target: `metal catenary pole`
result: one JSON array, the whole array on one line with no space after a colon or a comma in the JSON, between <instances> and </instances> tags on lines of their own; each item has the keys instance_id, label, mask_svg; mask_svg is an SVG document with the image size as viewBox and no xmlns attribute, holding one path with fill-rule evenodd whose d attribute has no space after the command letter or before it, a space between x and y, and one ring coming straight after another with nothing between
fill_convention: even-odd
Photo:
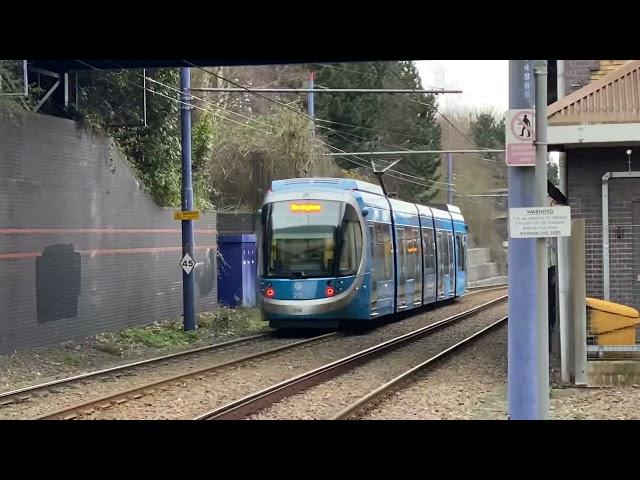
<instances>
[{"instance_id":1,"label":"metal catenary pole","mask_svg":"<svg viewBox=\"0 0 640 480\"><path fill-rule=\"evenodd\" d=\"M453 183L453 154L448 152L448 172L447 179L448 185L447 192L448 204L453 204L453 187L452 189Z\"/></svg>"},{"instance_id":2,"label":"metal catenary pole","mask_svg":"<svg viewBox=\"0 0 640 480\"><path fill-rule=\"evenodd\" d=\"M193 203L192 172L191 149L191 115L190 68L180 68L181 106L182 163L182 178L181 201L182 211L193 211ZM195 331L195 277L192 270L189 275L183 270L183 327L185 331ZM182 220L182 250L183 256L188 253L193 259L194 241L194 220Z\"/></svg>"},{"instance_id":3,"label":"metal catenary pole","mask_svg":"<svg viewBox=\"0 0 640 480\"><path fill-rule=\"evenodd\" d=\"M314 79L314 71L310 72L309 81L308 103L308 115L312 120L312 133L315 134L315 102Z\"/></svg>"}]
</instances>

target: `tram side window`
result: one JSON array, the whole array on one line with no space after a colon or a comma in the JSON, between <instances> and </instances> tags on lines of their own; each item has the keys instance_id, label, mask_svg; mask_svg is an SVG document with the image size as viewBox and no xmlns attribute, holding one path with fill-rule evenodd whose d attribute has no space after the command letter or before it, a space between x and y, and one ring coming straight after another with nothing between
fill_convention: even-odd
<instances>
[{"instance_id":1,"label":"tram side window","mask_svg":"<svg viewBox=\"0 0 640 480\"><path fill-rule=\"evenodd\" d=\"M415 267L415 262L413 246L412 231L411 227L404 227L403 230L404 231L403 235L404 239L403 252L404 276L405 280L413 278Z\"/></svg>"},{"instance_id":2,"label":"tram side window","mask_svg":"<svg viewBox=\"0 0 640 480\"><path fill-rule=\"evenodd\" d=\"M444 277L445 273L444 268L444 259L445 253L443 247L443 231L436 231L437 251L437 266L438 276L437 275L438 283L438 294L442 296L444 293Z\"/></svg>"},{"instance_id":3,"label":"tram side window","mask_svg":"<svg viewBox=\"0 0 640 480\"><path fill-rule=\"evenodd\" d=\"M410 228L409 231L410 238L407 247L407 251L410 256L411 269L409 271L413 278L418 279L420 278L420 264L421 264L419 256L420 249L419 246L419 229L415 228Z\"/></svg>"},{"instance_id":4,"label":"tram side window","mask_svg":"<svg viewBox=\"0 0 640 480\"><path fill-rule=\"evenodd\" d=\"M357 215L352 206L347 205L347 209L345 214L343 228L344 230L339 262L339 276L357 274L362 252L362 234Z\"/></svg>"},{"instance_id":5,"label":"tram side window","mask_svg":"<svg viewBox=\"0 0 640 480\"><path fill-rule=\"evenodd\" d=\"M414 259L414 274L415 284L414 301L422 302L422 289L423 285L422 264L420 241L420 228L412 228L412 247L414 250L412 255Z\"/></svg>"},{"instance_id":6,"label":"tram side window","mask_svg":"<svg viewBox=\"0 0 640 480\"><path fill-rule=\"evenodd\" d=\"M374 273L377 269L377 265L375 264L376 256L376 247L375 226L373 223L369 223L368 226L369 248L370 255L371 261L371 269Z\"/></svg>"},{"instance_id":7,"label":"tram side window","mask_svg":"<svg viewBox=\"0 0 640 480\"><path fill-rule=\"evenodd\" d=\"M383 229L383 225L377 223L374 225L375 229L375 267L378 271L377 274L377 278L385 278L384 267L384 250Z\"/></svg>"},{"instance_id":8,"label":"tram side window","mask_svg":"<svg viewBox=\"0 0 640 480\"><path fill-rule=\"evenodd\" d=\"M347 222L344 232L343 238L342 249L340 257L339 270L339 275L354 275L357 273L360 261L362 240L361 237L361 231L359 225L354 222Z\"/></svg>"},{"instance_id":9,"label":"tram side window","mask_svg":"<svg viewBox=\"0 0 640 480\"><path fill-rule=\"evenodd\" d=\"M453 237L452 233L448 232L446 235L446 239L447 245L445 249L447 252L447 258L446 267L447 273L452 274L454 266Z\"/></svg>"},{"instance_id":10,"label":"tram side window","mask_svg":"<svg viewBox=\"0 0 640 480\"><path fill-rule=\"evenodd\" d=\"M368 224L369 247L371 262L372 281L371 284L371 301L377 301L377 280L380 279L380 274L379 265L381 260L377 252L377 240L375 234L375 226L372 222Z\"/></svg>"},{"instance_id":11,"label":"tram side window","mask_svg":"<svg viewBox=\"0 0 640 480\"><path fill-rule=\"evenodd\" d=\"M434 233L432 229L423 229L424 247L424 266L426 274L435 274L435 252L434 237Z\"/></svg>"},{"instance_id":12,"label":"tram side window","mask_svg":"<svg viewBox=\"0 0 640 480\"><path fill-rule=\"evenodd\" d=\"M437 230L436 234L437 250L437 269L439 274L442 271L444 263L443 260L443 251L442 244L443 246L442 237L442 232Z\"/></svg>"},{"instance_id":13,"label":"tram side window","mask_svg":"<svg viewBox=\"0 0 640 480\"><path fill-rule=\"evenodd\" d=\"M461 234L456 234L456 243L458 255L457 258L458 271L464 271L466 263L465 262L465 253L463 241Z\"/></svg>"},{"instance_id":14,"label":"tram side window","mask_svg":"<svg viewBox=\"0 0 640 480\"><path fill-rule=\"evenodd\" d=\"M388 280L392 278L392 246L390 229L390 225L379 223L375 223L376 239L376 264L379 270L377 278Z\"/></svg>"},{"instance_id":15,"label":"tram side window","mask_svg":"<svg viewBox=\"0 0 640 480\"><path fill-rule=\"evenodd\" d=\"M439 247L442 247L440 251L442 252L442 262L443 274L449 274L449 250L447 241L447 237L445 232L439 232L440 241L439 243Z\"/></svg>"},{"instance_id":16,"label":"tram side window","mask_svg":"<svg viewBox=\"0 0 640 480\"><path fill-rule=\"evenodd\" d=\"M398 251L399 253L398 258L399 266L398 264L399 280L400 283L399 288L403 286L406 280L407 276L407 243L405 239L405 232L404 228L400 227L396 229L396 238Z\"/></svg>"},{"instance_id":17,"label":"tram side window","mask_svg":"<svg viewBox=\"0 0 640 480\"><path fill-rule=\"evenodd\" d=\"M465 233L462 237L463 248L464 254L464 269L467 270L468 259L467 254L467 236Z\"/></svg>"}]
</instances>

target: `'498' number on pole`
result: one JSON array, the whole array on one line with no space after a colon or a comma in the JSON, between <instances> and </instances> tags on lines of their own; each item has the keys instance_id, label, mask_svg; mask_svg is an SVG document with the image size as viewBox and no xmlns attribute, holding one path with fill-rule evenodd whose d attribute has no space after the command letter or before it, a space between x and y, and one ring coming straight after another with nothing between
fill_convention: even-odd
<instances>
[{"instance_id":1,"label":"'498' number on pole","mask_svg":"<svg viewBox=\"0 0 640 480\"><path fill-rule=\"evenodd\" d=\"M187 253L186 253L180 262L180 265L186 274L189 275L195 266L195 262L191 256Z\"/></svg>"}]
</instances>

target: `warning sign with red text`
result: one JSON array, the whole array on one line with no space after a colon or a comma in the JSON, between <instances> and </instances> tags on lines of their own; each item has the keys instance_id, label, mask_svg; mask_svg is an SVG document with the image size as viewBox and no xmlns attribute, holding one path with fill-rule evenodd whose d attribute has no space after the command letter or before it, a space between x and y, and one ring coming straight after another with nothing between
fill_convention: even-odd
<instances>
[{"instance_id":1,"label":"warning sign with red text","mask_svg":"<svg viewBox=\"0 0 640 480\"><path fill-rule=\"evenodd\" d=\"M534 118L534 110L530 109L514 109L507 112L505 120L506 134L506 162L508 166L535 166L536 160L534 141L535 137Z\"/></svg>"}]
</instances>

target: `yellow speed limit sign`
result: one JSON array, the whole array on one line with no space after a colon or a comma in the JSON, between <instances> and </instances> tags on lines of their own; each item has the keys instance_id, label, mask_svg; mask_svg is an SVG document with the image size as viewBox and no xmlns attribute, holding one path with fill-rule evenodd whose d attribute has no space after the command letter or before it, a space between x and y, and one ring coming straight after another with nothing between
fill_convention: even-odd
<instances>
[{"instance_id":1,"label":"yellow speed limit sign","mask_svg":"<svg viewBox=\"0 0 640 480\"><path fill-rule=\"evenodd\" d=\"M201 214L197 211L175 211L174 214L174 220L199 220Z\"/></svg>"}]
</instances>

